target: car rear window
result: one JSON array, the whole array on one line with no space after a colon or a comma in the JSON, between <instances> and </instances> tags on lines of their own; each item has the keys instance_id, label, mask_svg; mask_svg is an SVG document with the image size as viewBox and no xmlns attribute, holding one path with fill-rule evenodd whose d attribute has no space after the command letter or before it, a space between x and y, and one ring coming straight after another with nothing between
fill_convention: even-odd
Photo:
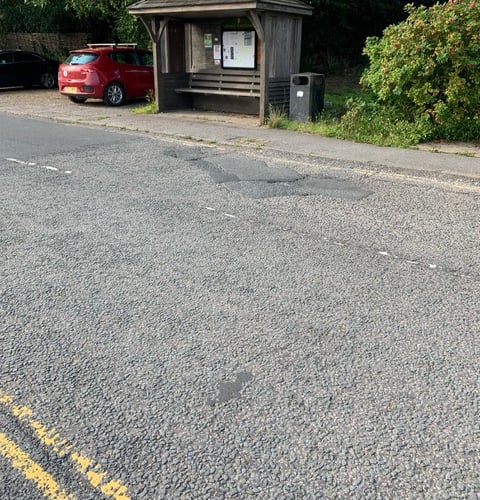
<instances>
[{"instance_id":1,"label":"car rear window","mask_svg":"<svg viewBox=\"0 0 480 500\"><path fill-rule=\"evenodd\" d=\"M99 58L98 54L90 53L89 52L81 53L75 52L77 53L71 53L68 57L65 62L68 64L75 65L79 65L86 64L90 63L94 61Z\"/></svg>"},{"instance_id":2,"label":"car rear window","mask_svg":"<svg viewBox=\"0 0 480 500\"><path fill-rule=\"evenodd\" d=\"M13 62L13 54L11 53L0 53L0 64L14 63Z\"/></svg>"},{"instance_id":3,"label":"car rear window","mask_svg":"<svg viewBox=\"0 0 480 500\"><path fill-rule=\"evenodd\" d=\"M15 51L14 56L16 62L34 62L32 61L38 62L42 60L39 56L26 52L16 52Z\"/></svg>"},{"instance_id":4,"label":"car rear window","mask_svg":"<svg viewBox=\"0 0 480 500\"><path fill-rule=\"evenodd\" d=\"M141 64L142 65L149 66L153 66L153 54L150 52L143 52L139 51L138 54Z\"/></svg>"},{"instance_id":5,"label":"car rear window","mask_svg":"<svg viewBox=\"0 0 480 500\"><path fill-rule=\"evenodd\" d=\"M131 51L119 51L117 52L113 52L109 54L109 57L113 60L120 64L138 65L136 64L138 64L137 60L135 56L135 52Z\"/></svg>"}]
</instances>

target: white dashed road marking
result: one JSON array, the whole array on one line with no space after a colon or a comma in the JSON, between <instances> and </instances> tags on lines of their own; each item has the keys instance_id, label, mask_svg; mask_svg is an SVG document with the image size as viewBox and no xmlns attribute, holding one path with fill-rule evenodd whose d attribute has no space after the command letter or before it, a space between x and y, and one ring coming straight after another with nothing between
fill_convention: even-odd
<instances>
[{"instance_id":1,"label":"white dashed road marking","mask_svg":"<svg viewBox=\"0 0 480 500\"><path fill-rule=\"evenodd\" d=\"M223 216L229 218L236 218L238 217L232 214L226 213L222 213ZM214 212L216 212L218 211L214 208L210 207L205 207L206 210Z\"/></svg>"},{"instance_id":2,"label":"white dashed road marking","mask_svg":"<svg viewBox=\"0 0 480 500\"><path fill-rule=\"evenodd\" d=\"M33 162L28 162L24 161L14 158L7 158L4 160L20 165L31 166L35 166L42 169L46 170L55 171L60 171L58 168L46 165L39 165ZM70 174L73 172L69 170L66 170L62 172L66 174Z\"/></svg>"},{"instance_id":3,"label":"white dashed road marking","mask_svg":"<svg viewBox=\"0 0 480 500\"><path fill-rule=\"evenodd\" d=\"M376 253L381 256L386 257L397 260L399 259L404 261L409 264L416 265L422 265L419 261L410 259L405 259L390 252L383 250L377 250ZM323 240L332 244L343 247L348 245L344 242L324 237ZM425 266L432 270L441 270L442 268L435 264L427 264L426 262ZM232 214L224 212L220 214L228 218L237 219L238 217ZM206 205L205 209L212 212L217 212L217 209Z\"/></svg>"}]
</instances>

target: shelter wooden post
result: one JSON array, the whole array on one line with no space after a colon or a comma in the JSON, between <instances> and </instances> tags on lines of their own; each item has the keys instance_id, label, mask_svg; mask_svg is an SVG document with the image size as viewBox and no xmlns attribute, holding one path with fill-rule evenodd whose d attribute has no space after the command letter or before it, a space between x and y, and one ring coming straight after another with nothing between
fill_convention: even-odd
<instances>
[{"instance_id":1,"label":"shelter wooden post","mask_svg":"<svg viewBox=\"0 0 480 500\"><path fill-rule=\"evenodd\" d=\"M268 115L268 78L267 74L268 62L268 52L266 49L267 46L265 38L265 33L259 16L256 11L248 11L248 17L251 21L261 45L260 60L260 84L261 90L259 108L259 118L260 124L264 123Z\"/></svg>"},{"instance_id":2,"label":"shelter wooden post","mask_svg":"<svg viewBox=\"0 0 480 500\"><path fill-rule=\"evenodd\" d=\"M155 104L155 106L157 113L163 111L162 101L159 97L162 91L162 81L160 76L163 69L161 44L162 38L168 25L169 19L167 18L161 19L155 16L151 17L141 17L141 20L148 32L152 41L152 46L154 65Z\"/></svg>"}]
</instances>

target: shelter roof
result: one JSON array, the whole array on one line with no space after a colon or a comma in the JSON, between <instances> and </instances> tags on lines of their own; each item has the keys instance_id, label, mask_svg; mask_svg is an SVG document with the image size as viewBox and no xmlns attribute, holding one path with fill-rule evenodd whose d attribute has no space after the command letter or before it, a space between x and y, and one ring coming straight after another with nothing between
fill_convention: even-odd
<instances>
[{"instance_id":1,"label":"shelter roof","mask_svg":"<svg viewBox=\"0 0 480 500\"><path fill-rule=\"evenodd\" d=\"M139 15L153 15L192 18L212 17L223 16L228 17L242 14L249 11L272 11L280 13L289 14L311 15L312 11L312 7L300 0L221 0L141 0L129 6L128 10L130 14Z\"/></svg>"}]
</instances>

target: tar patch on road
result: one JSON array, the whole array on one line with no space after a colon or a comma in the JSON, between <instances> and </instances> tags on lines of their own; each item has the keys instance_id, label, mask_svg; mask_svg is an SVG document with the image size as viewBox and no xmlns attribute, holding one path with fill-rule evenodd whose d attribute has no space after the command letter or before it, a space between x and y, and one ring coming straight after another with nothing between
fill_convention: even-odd
<instances>
[{"instance_id":1,"label":"tar patch on road","mask_svg":"<svg viewBox=\"0 0 480 500\"><path fill-rule=\"evenodd\" d=\"M247 383L254 378L251 372L242 371L244 372L237 372L235 381L231 382L220 382L218 389L218 394L216 398L207 400L210 406L217 404L227 403L233 399L239 399L241 395L241 391Z\"/></svg>"},{"instance_id":2,"label":"tar patch on road","mask_svg":"<svg viewBox=\"0 0 480 500\"><path fill-rule=\"evenodd\" d=\"M198 165L209 174L213 182L224 185L229 191L237 192L247 197L256 199L283 196L307 196L312 195L333 197L351 200L357 200L369 196L373 192L365 190L354 184L341 179L318 176L304 176L292 169L285 167L271 167L264 161L239 155L232 154L223 156L205 158L199 161Z\"/></svg>"},{"instance_id":3,"label":"tar patch on road","mask_svg":"<svg viewBox=\"0 0 480 500\"><path fill-rule=\"evenodd\" d=\"M201 159L205 157L205 152L201 148L197 147L181 148L177 147L173 147L165 150L163 154L166 156L173 158L178 158L187 161L192 161Z\"/></svg>"}]
</instances>

